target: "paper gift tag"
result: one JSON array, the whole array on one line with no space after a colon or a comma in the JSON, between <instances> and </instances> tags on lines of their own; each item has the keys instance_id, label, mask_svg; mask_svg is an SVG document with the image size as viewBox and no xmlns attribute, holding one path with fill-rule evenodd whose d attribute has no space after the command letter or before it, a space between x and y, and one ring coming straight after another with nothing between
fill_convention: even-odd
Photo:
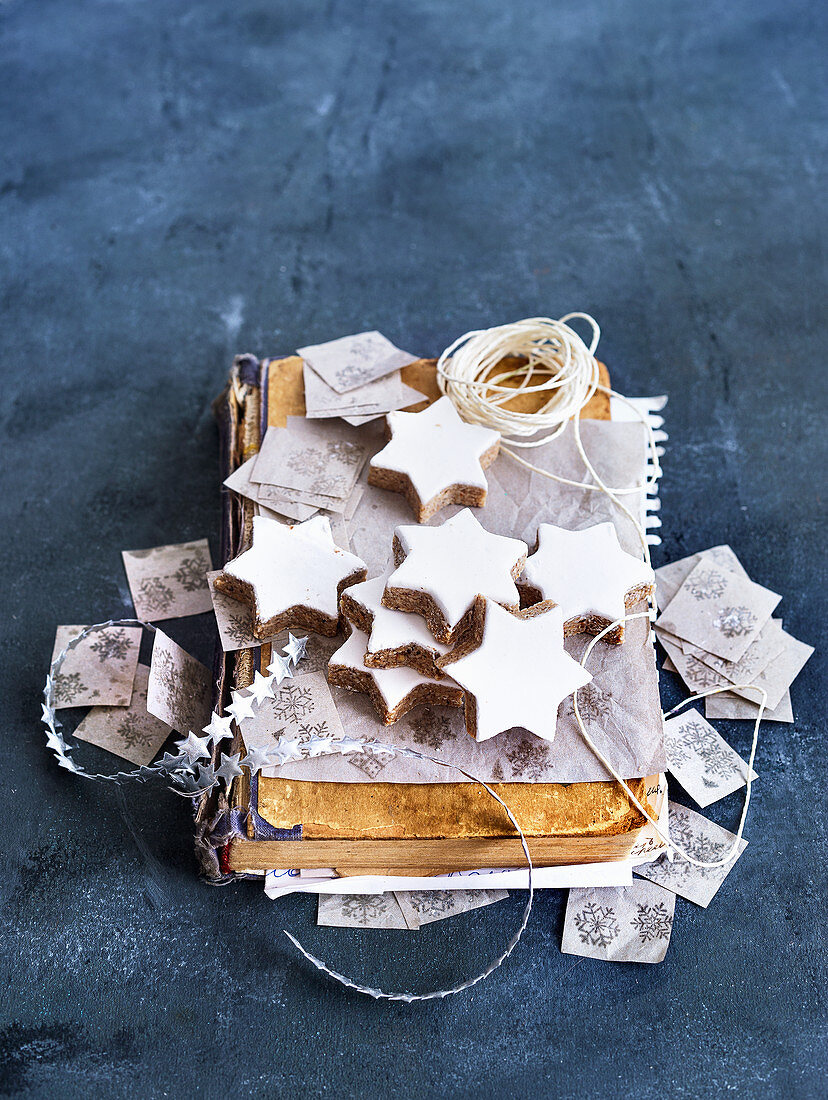
<instances>
[{"instance_id":1,"label":"paper gift tag","mask_svg":"<svg viewBox=\"0 0 828 1100\"><path fill-rule=\"evenodd\" d=\"M610 961L627 962L658 963L664 958L670 940L674 918L675 898L669 891L637 879L630 887L584 888L571 889L568 897L561 950L565 953Z\"/></svg>"},{"instance_id":2,"label":"paper gift tag","mask_svg":"<svg viewBox=\"0 0 828 1100\"><path fill-rule=\"evenodd\" d=\"M701 560L689 574L674 597L662 612L657 622L663 629L702 648L708 652L731 661L738 661L768 621L781 596L743 577Z\"/></svg>"},{"instance_id":3,"label":"paper gift tag","mask_svg":"<svg viewBox=\"0 0 828 1100\"><path fill-rule=\"evenodd\" d=\"M253 718L244 720L241 733L248 749L255 747L263 748L273 746L277 740L298 742L300 751L312 738L341 737L344 732L324 671L306 672L284 681L275 691L275 696L265 700L259 705ZM263 769L262 774L268 777L281 775L278 765Z\"/></svg>"},{"instance_id":4,"label":"paper gift tag","mask_svg":"<svg viewBox=\"0 0 828 1100\"><path fill-rule=\"evenodd\" d=\"M245 648L254 648L262 645L263 641L253 635L254 618L252 609L249 605L236 600L215 588L215 578L220 575L220 570L208 572L208 583L213 604L220 641L224 652L236 651Z\"/></svg>"},{"instance_id":5,"label":"paper gift tag","mask_svg":"<svg viewBox=\"0 0 828 1100\"><path fill-rule=\"evenodd\" d=\"M698 658L710 667L720 673L733 684L752 684L773 659L779 656L784 650L786 646L781 619L771 619L762 629L754 641L738 661L729 661L711 654L687 641L679 639L682 650L686 655Z\"/></svg>"},{"instance_id":6,"label":"paper gift tag","mask_svg":"<svg viewBox=\"0 0 828 1100\"><path fill-rule=\"evenodd\" d=\"M258 487L258 504L281 511L284 515L309 509L316 510L321 508L331 512L344 513L347 496L341 498L311 493L301 490L291 489L261 483Z\"/></svg>"},{"instance_id":7,"label":"paper gift tag","mask_svg":"<svg viewBox=\"0 0 828 1100\"><path fill-rule=\"evenodd\" d=\"M746 785L748 766L694 707L682 714L666 721L664 728L668 768L692 798L703 808ZM757 778L757 772L751 771L751 779Z\"/></svg>"},{"instance_id":8,"label":"paper gift tag","mask_svg":"<svg viewBox=\"0 0 828 1100\"><path fill-rule=\"evenodd\" d=\"M813 647L798 640L784 630L781 633L784 646L782 650L753 681L755 685L764 689L767 693L767 706L773 710L778 707L791 685L813 653ZM745 689L734 688L735 693L754 703L759 702L755 692L751 692Z\"/></svg>"},{"instance_id":9,"label":"paper gift tag","mask_svg":"<svg viewBox=\"0 0 828 1100\"><path fill-rule=\"evenodd\" d=\"M308 346L298 349L298 353L328 385L341 394L357 388L393 372L408 364L416 361L417 357L398 349L378 331L369 331L344 337L321 344Z\"/></svg>"},{"instance_id":10,"label":"paper gift tag","mask_svg":"<svg viewBox=\"0 0 828 1100\"><path fill-rule=\"evenodd\" d=\"M399 370L343 394L339 393L327 384L306 362L303 367L306 419L328 418L348 414L359 414L374 411L390 411L402 397L402 382Z\"/></svg>"},{"instance_id":11,"label":"paper gift tag","mask_svg":"<svg viewBox=\"0 0 828 1100\"><path fill-rule=\"evenodd\" d=\"M210 720L212 700L212 677L209 669L190 655L161 631L157 630L155 635L147 693L147 708L149 712L185 737L189 730L199 734Z\"/></svg>"},{"instance_id":12,"label":"paper gift tag","mask_svg":"<svg viewBox=\"0 0 828 1100\"><path fill-rule=\"evenodd\" d=\"M238 494L256 503L258 511L282 522L301 522L317 513L318 509L314 506L296 503L283 498L282 494L273 492L269 501L263 504L259 498L260 485L249 479L258 456L254 455L239 467L222 483Z\"/></svg>"},{"instance_id":13,"label":"paper gift tag","mask_svg":"<svg viewBox=\"0 0 828 1100\"><path fill-rule=\"evenodd\" d=\"M748 841L742 839L739 843L737 856L727 865L716 867L698 868L682 857L679 852L674 852L672 862L664 855L654 862L636 867L635 873L672 891L705 908L709 905L746 846ZM669 808L669 835L672 841L701 861L710 862L722 858L731 848L736 835L689 809L670 801Z\"/></svg>"},{"instance_id":14,"label":"paper gift tag","mask_svg":"<svg viewBox=\"0 0 828 1100\"><path fill-rule=\"evenodd\" d=\"M420 403L426 398L424 394L402 383L400 396L391 408L384 409L375 407L373 411L365 412L361 410L357 412L340 414L343 420L350 425L357 427L376 419L388 412L398 410L403 410Z\"/></svg>"},{"instance_id":15,"label":"paper gift tag","mask_svg":"<svg viewBox=\"0 0 828 1100\"><path fill-rule=\"evenodd\" d=\"M123 551L122 555L137 617L152 622L198 614L212 609L206 574L212 567L207 539L137 551Z\"/></svg>"},{"instance_id":16,"label":"paper gift tag","mask_svg":"<svg viewBox=\"0 0 828 1100\"><path fill-rule=\"evenodd\" d=\"M136 765L146 765L152 761L171 732L170 727L147 712L148 666L139 664L136 669L131 701L128 707L97 706L90 709L75 731L74 736L80 740L99 746Z\"/></svg>"},{"instance_id":17,"label":"paper gift tag","mask_svg":"<svg viewBox=\"0 0 828 1100\"><path fill-rule=\"evenodd\" d=\"M357 430L339 421L309 421L301 417L288 417L286 428L268 428L251 475L251 480L262 484L298 490L339 499L348 497L368 456L369 446L364 436Z\"/></svg>"},{"instance_id":18,"label":"paper gift tag","mask_svg":"<svg viewBox=\"0 0 828 1100\"><path fill-rule=\"evenodd\" d=\"M739 719L755 721L759 711L759 706L731 692L721 692L705 698L705 714L707 718L739 720ZM763 714L763 721L773 721L793 724L794 718L790 693L788 690L777 707L771 710L766 708Z\"/></svg>"},{"instance_id":19,"label":"paper gift tag","mask_svg":"<svg viewBox=\"0 0 828 1100\"><path fill-rule=\"evenodd\" d=\"M320 894L318 902L317 924L321 926L336 927L354 927L382 929L409 929L397 899L392 892L377 894Z\"/></svg>"},{"instance_id":20,"label":"paper gift tag","mask_svg":"<svg viewBox=\"0 0 828 1100\"><path fill-rule=\"evenodd\" d=\"M501 889L492 890L417 890L396 892L396 897L408 927L412 929L493 904L508 897L508 891Z\"/></svg>"},{"instance_id":21,"label":"paper gift tag","mask_svg":"<svg viewBox=\"0 0 828 1100\"><path fill-rule=\"evenodd\" d=\"M125 707L130 703L138 660L142 631L140 627L114 626L93 632L67 653L54 680L55 710L78 706L100 705ZM58 626L51 660L54 661L72 639L77 637L86 627L82 626Z\"/></svg>"},{"instance_id":22,"label":"paper gift tag","mask_svg":"<svg viewBox=\"0 0 828 1100\"><path fill-rule=\"evenodd\" d=\"M727 545L720 545L665 565L655 570L656 582L656 595L659 609L664 609L673 598L693 568L701 561L720 567L745 577L748 576L732 549Z\"/></svg>"},{"instance_id":23,"label":"paper gift tag","mask_svg":"<svg viewBox=\"0 0 828 1100\"><path fill-rule=\"evenodd\" d=\"M379 894L334 895L319 895L317 924L326 926L416 930L425 925L493 904L509 896L505 889L489 890L424 890L398 891Z\"/></svg>"},{"instance_id":24,"label":"paper gift tag","mask_svg":"<svg viewBox=\"0 0 828 1100\"><path fill-rule=\"evenodd\" d=\"M655 632L659 642L672 663L675 670L681 677L691 694L696 694L713 687L728 687L732 684L725 676L697 657L685 654L681 646L681 640L656 626Z\"/></svg>"}]
</instances>

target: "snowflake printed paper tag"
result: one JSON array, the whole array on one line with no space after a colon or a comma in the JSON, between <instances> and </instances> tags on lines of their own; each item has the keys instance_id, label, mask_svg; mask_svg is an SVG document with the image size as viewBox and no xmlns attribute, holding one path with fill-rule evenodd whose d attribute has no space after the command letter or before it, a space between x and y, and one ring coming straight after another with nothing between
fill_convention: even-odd
<instances>
[{"instance_id":1,"label":"snowflake printed paper tag","mask_svg":"<svg viewBox=\"0 0 828 1100\"><path fill-rule=\"evenodd\" d=\"M211 713L212 677L208 668L190 655L160 630L156 630L152 655L147 696L147 708L149 712L185 737L190 730L198 735L209 722Z\"/></svg>"},{"instance_id":2,"label":"snowflake printed paper tag","mask_svg":"<svg viewBox=\"0 0 828 1100\"><path fill-rule=\"evenodd\" d=\"M413 890L396 892L396 897L408 926L412 929L493 904L508 897L508 891L502 889L462 890Z\"/></svg>"},{"instance_id":3,"label":"snowflake printed paper tag","mask_svg":"<svg viewBox=\"0 0 828 1100\"><path fill-rule=\"evenodd\" d=\"M137 617L152 622L198 614L212 610L206 575L212 567L208 542L202 539L192 542L164 546L147 550L123 551L122 556Z\"/></svg>"},{"instance_id":4,"label":"snowflake printed paper tag","mask_svg":"<svg viewBox=\"0 0 828 1100\"><path fill-rule=\"evenodd\" d=\"M284 681L275 691L275 697L267 699L258 707L254 718L244 720L242 732L247 749L272 747L277 740L296 743L300 749L313 738L338 738L345 735L324 672L309 672ZM281 774L278 765L262 769L262 776L275 777Z\"/></svg>"},{"instance_id":5,"label":"snowflake printed paper tag","mask_svg":"<svg viewBox=\"0 0 828 1100\"><path fill-rule=\"evenodd\" d=\"M214 580L222 571L218 570L206 574L221 645L224 652L236 651L240 649L257 647L263 645L263 640L255 638L253 634L253 611L249 605L236 600L215 588Z\"/></svg>"},{"instance_id":6,"label":"snowflake printed paper tag","mask_svg":"<svg viewBox=\"0 0 828 1100\"><path fill-rule=\"evenodd\" d=\"M561 950L566 953L610 961L652 963L659 963L665 956L672 932L675 903L674 895L654 884L637 880L629 887L583 888L571 889L568 897Z\"/></svg>"},{"instance_id":7,"label":"snowflake printed paper tag","mask_svg":"<svg viewBox=\"0 0 828 1100\"><path fill-rule=\"evenodd\" d=\"M727 545L719 545L670 563L655 570L657 599L659 608L664 609L673 598L691 571L702 561L747 578L748 576L732 549Z\"/></svg>"},{"instance_id":8,"label":"snowflake printed paper tag","mask_svg":"<svg viewBox=\"0 0 828 1100\"><path fill-rule=\"evenodd\" d=\"M298 353L328 385L341 395L391 373L408 364L416 361L417 357L399 349L378 331L367 331L315 345L308 346L298 349Z\"/></svg>"},{"instance_id":9,"label":"snowflake printed paper tag","mask_svg":"<svg viewBox=\"0 0 828 1100\"><path fill-rule=\"evenodd\" d=\"M128 707L114 706L93 706L73 733L76 738L101 747L136 765L146 765L154 758L171 732L170 727L147 712L148 666L139 664L136 670L131 701Z\"/></svg>"},{"instance_id":10,"label":"snowflake printed paper tag","mask_svg":"<svg viewBox=\"0 0 828 1100\"><path fill-rule=\"evenodd\" d=\"M722 692L705 698L705 716L710 719L755 720L759 711L759 706L731 692ZM763 721L794 723L794 718L790 691L786 691L778 706L772 709L766 708L763 714Z\"/></svg>"},{"instance_id":11,"label":"snowflake printed paper tag","mask_svg":"<svg viewBox=\"0 0 828 1100\"><path fill-rule=\"evenodd\" d=\"M365 384L345 394L339 394L305 363L303 371L306 419L321 419L341 417L354 426L389 412L423 401L425 395L402 383L400 372L396 371L385 377Z\"/></svg>"},{"instance_id":12,"label":"snowflake printed paper tag","mask_svg":"<svg viewBox=\"0 0 828 1100\"><path fill-rule=\"evenodd\" d=\"M671 862L665 854L652 863L636 867L635 873L705 908L709 905L718 890L746 846L748 842L743 839L739 842L737 857L723 867L697 868L675 851ZM698 860L709 862L719 859L731 849L735 835L690 809L669 802L669 833L671 840Z\"/></svg>"},{"instance_id":13,"label":"snowflake printed paper tag","mask_svg":"<svg viewBox=\"0 0 828 1100\"><path fill-rule=\"evenodd\" d=\"M779 595L746 578L703 559L694 567L658 619L658 624L664 630L728 661L738 661L757 637L781 599Z\"/></svg>"},{"instance_id":14,"label":"snowflake printed paper tag","mask_svg":"<svg viewBox=\"0 0 828 1100\"><path fill-rule=\"evenodd\" d=\"M318 926L408 930L408 926L394 892L373 894L320 894L318 901L317 922Z\"/></svg>"},{"instance_id":15,"label":"snowflake printed paper tag","mask_svg":"<svg viewBox=\"0 0 828 1100\"><path fill-rule=\"evenodd\" d=\"M138 660L142 628L117 626L95 632L84 639L68 652L55 679L55 709L93 705L125 707L130 703ZM85 626L58 626L51 661L55 660L71 640L84 630Z\"/></svg>"},{"instance_id":16,"label":"snowflake printed paper tag","mask_svg":"<svg viewBox=\"0 0 828 1100\"><path fill-rule=\"evenodd\" d=\"M785 649L784 633L782 629L782 620L771 618L739 660L734 662L717 657L690 643L679 639L682 650L687 657L697 658L719 673L733 684L750 684L764 671L774 658L778 657Z\"/></svg>"},{"instance_id":17,"label":"snowflake printed paper tag","mask_svg":"<svg viewBox=\"0 0 828 1100\"><path fill-rule=\"evenodd\" d=\"M747 780L747 765L706 720L697 709L693 708L665 722L665 745L669 769L691 797L703 808L744 786ZM751 771L751 778L755 779L758 773Z\"/></svg>"},{"instance_id":18,"label":"snowflake printed paper tag","mask_svg":"<svg viewBox=\"0 0 828 1100\"><path fill-rule=\"evenodd\" d=\"M261 485L276 487L278 492L308 502L330 507L325 498L335 501L347 498L352 490L368 455L369 448L364 435L357 430L338 421L309 421L302 417L288 417L286 428L268 427L251 475L251 480ZM264 499L260 489L259 500Z\"/></svg>"},{"instance_id":19,"label":"snowflake printed paper tag","mask_svg":"<svg viewBox=\"0 0 828 1100\"><path fill-rule=\"evenodd\" d=\"M267 507L260 499L261 485L249 479L258 456L254 455L235 470L223 483L228 488L239 495L256 503L258 513L277 519L281 522L301 522L313 516L318 511L317 507L287 499L284 494L276 491L267 495Z\"/></svg>"},{"instance_id":20,"label":"snowflake printed paper tag","mask_svg":"<svg viewBox=\"0 0 828 1100\"><path fill-rule=\"evenodd\" d=\"M476 890L419 890L387 892L380 894L319 894L317 923L321 926L417 930L423 925L439 921L489 905L508 897L508 891L502 889Z\"/></svg>"}]
</instances>

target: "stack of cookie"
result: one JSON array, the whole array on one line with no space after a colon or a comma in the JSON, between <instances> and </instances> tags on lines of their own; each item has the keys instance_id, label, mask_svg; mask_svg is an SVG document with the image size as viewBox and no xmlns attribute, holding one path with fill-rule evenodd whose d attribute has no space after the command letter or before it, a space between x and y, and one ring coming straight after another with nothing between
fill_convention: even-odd
<instances>
[{"instance_id":1,"label":"stack of cookie","mask_svg":"<svg viewBox=\"0 0 828 1100\"><path fill-rule=\"evenodd\" d=\"M391 412L387 418L388 444L371 460L368 484L405 495L419 524L398 526L393 534L392 565L380 576L367 580L364 562L334 544L329 519L321 516L287 527L260 516L254 520L252 547L228 565L215 581L216 588L254 606L256 638L265 638L286 627L300 626L333 636L342 624L350 636L329 662L329 682L369 694L383 723L389 724L422 703L464 706L467 731L479 742L519 726L547 740L554 739L558 705L592 677L564 651L564 636L584 631L596 634L610 627L606 641L623 643L625 612L652 592L654 579L651 567L621 549L614 526L608 522L575 532L541 523L532 555L523 541L486 531L467 506L440 526L420 526L448 504L484 506L488 488L484 470L497 456L501 436L490 428L464 423L447 397L419 413ZM286 437L268 435L255 469L273 485L305 475L309 452L291 456L290 477L282 472ZM350 458L350 446L332 449L327 458Z\"/></svg>"},{"instance_id":2,"label":"stack of cookie","mask_svg":"<svg viewBox=\"0 0 828 1100\"><path fill-rule=\"evenodd\" d=\"M384 724L393 722L419 703L464 705L467 731L480 742L514 727L522 727L549 741L554 738L558 705L567 696L590 681L591 676L564 651L564 636L584 631L595 634L624 616L626 609L650 594L653 582L650 567L620 549L613 524L601 524L578 533L541 524L536 552L529 557L525 542L487 532L467 507L439 527L404 525L396 529L393 540L393 566L382 575L344 589L339 609L351 632L346 643L330 658L329 682L369 694ZM622 625L606 636L611 643L623 642ZM592 558L601 559L596 572Z\"/></svg>"}]
</instances>

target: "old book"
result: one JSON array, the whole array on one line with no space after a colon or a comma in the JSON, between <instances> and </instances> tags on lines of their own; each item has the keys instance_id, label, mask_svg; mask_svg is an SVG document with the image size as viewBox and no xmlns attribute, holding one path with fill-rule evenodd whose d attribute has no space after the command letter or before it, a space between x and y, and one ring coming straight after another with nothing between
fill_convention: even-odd
<instances>
[{"instance_id":1,"label":"old book","mask_svg":"<svg viewBox=\"0 0 828 1100\"><path fill-rule=\"evenodd\" d=\"M501 808L481 787L467 783L322 782L249 776L246 770L225 795L217 789L205 796L197 810L197 849L204 872L212 878L282 867L334 867L342 873L435 873L476 867L521 866L523 859L520 843ZM572 783L498 783L493 786L508 805L525 831L535 863L547 865L625 859L640 840L645 820L618 783L601 781ZM287 417L305 415L302 362L297 356L260 361L251 356L237 357L228 386L214 406L221 430L221 480L256 453L267 426L284 426ZM216 657L217 704L226 702L230 689L250 684L257 668L265 668L272 658L269 644ZM228 560L247 546L251 531L253 504L224 489L222 516L222 560ZM434 360L420 360L403 369L403 381L424 394L422 408L438 396ZM636 797L657 814L659 804L657 775L629 779ZM582 416L609 420L608 397L597 393ZM231 751L245 751L239 735ZM608 374L602 364L602 380L608 385Z\"/></svg>"}]
</instances>

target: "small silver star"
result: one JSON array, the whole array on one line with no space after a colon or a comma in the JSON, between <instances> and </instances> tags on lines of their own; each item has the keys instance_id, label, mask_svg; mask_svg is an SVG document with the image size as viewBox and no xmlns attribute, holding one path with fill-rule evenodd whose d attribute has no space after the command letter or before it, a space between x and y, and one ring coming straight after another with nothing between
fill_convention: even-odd
<instances>
[{"instance_id":1,"label":"small silver star","mask_svg":"<svg viewBox=\"0 0 828 1100\"><path fill-rule=\"evenodd\" d=\"M255 699L257 704L261 705L265 699L273 697L273 693L272 684L274 677L273 675L267 676L256 670L253 684L249 685L248 689L251 693L251 697Z\"/></svg>"},{"instance_id":2,"label":"small silver star","mask_svg":"<svg viewBox=\"0 0 828 1100\"><path fill-rule=\"evenodd\" d=\"M271 764L280 766L292 759L292 754L285 750L281 741L277 741L273 748L270 751Z\"/></svg>"},{"instance_id":3,"label":"small silver star","mask_svg":"<svg viewBox=\"0 0 828 1100\"><path fill-rule=\"evenodd\" d=\"M181 755L186 756L189 763L194 763L198 760L210 756L210 741L206 738L199 738L190 730L187 737L176 742L175 743Z\"/></svg>"},{"instance_id":4,"label":"small silver star","mask_svg":"<svg viewBox=\"0 0 828 1100\"><path fill-rule=\"evenodd\" d=\"M42 710L41 721L45 724L51 726L54 720L53 714L50 708L46 703L41 704Z\"/></svg>"},{"instance_id":5,"label":"small silver star","mask_svg":"<svg viewBox=\"0 0 828 1100\"><path fill-rule=\"evenodd\" d=\"M203 727L202 732L208 735L208 739L213 745L232 735L231 724L232 726L232 716L221 716L216 712L212 712L210 723L207 726Z\"/></svg>"},{"instance_id":6,"label":"small silver star","mask_svg":"<svg viewBox=\"0 0 828 1100\"><path fill-rule=\"evenodd\" d=\"M278 742L280 753L284 755L285 760L293 760L300 759L303 755L303 746L301 741L297 738L291 739L283 739Z\"/></svg>"},{"instance_id":7,"label":"small silver star","mask_svg":"<svg viewBox=\"0 0 828 1100\"><path fill-rule=\"evenodd\" d=\"M198 779L194 773L190 772L178 772L172 774L173 782L176 784L176 788L180 788L180 793L187 795L198 795L201 791Z\"/></svg>"},{"instance_id":8,"label":"small silver star","mask_svg":"<svg viewBox=\"0 0 828 1100\"><path fill-rule=\"evenodd\" d=\"M289 632L289 640L287 645L283 647L282 652L286 654L289 659L295 666L301 658L305 656L308 640L307 636L302 638L297 638Z\"/></svg>"},{"instance_id":9,"label":"small silver star","mask_svg":"<svg viewBox=\"0 0 828 1100\"><path fill-rule=\"evenodd\" d=\"M240 752L232 755L222 753L220 767L215 770L215 776L226 781L229 784L232 779L242 774L242 769L239 765L240 757Z\"/></svg>"},{"instance_id":10,"label":"small silver star","mask_svg":"<svg viewBox=\"0 0 828 1100\"><path fill-rule=\"evenodd\" d=\"M333 747L341 754L360 753L364 751L364 743L356 739L345 736L333 743Z\"/></svg>"},{"instance_id":11,"label":"small silver star","mask_svg":"<svg viewBox=\"0 0 828 1100\"><path fill-rule=\"evenodd\" d=\"M363 751L376 755L380 755L388 753L389 747L379 742L367 741L363 747Z\"/></svg>"},{"instance_id":12,"label":"small silver star","mask_svg":"<svg viewBox=\"0 0 828 1100\"><path fill-rule=\"evenodd\" d=\"M178 754L167 752L155 764L164 771L175 771L187 766L189 762L189 758L186 753Z\"/></svg>"},{"instance_id":13,"label":"small silver star","mask_svg":"<svg viewBox=\"0 0 828 1100\"><path fill-rule=\"evenodd\" d=\"M329 737L314 738L308 745L308 757L316 757L329 754L332 752L333 738Z\"/></svg>"},{"instance_id":14,"label":"small silver star","mask_svg":"<svg viewBox=\"0 0 828 1100\"><path fill-rule=\"evenodd\" d=\"M270 747L253 747L240 762L243 765L248 767L252 773L259 772L265 767L271 766L273 762L271 758L272 750Z\"/></svg>"},{"instance_id":15,"label":"small silver star","mask_svg":"<svg viewBox=\"0 0 828 1100\"><path fill-rule=\"evenodd\" d=\"M78 772L78 767L71 758L65 755L57 755L57 762L59 766L64 768L73 772Z\"/></svg>"},{"instance_id":16,"label":"small silver star","mask_svg":"<svg viewBox=\"0 0 828 1100\"><path fill-rule=\"evenodd\" d=\"M253 701L251 696L243 696L240 691L232 691L232 703L226 708L228 713L232 714L235 719L238 722L246 718L250 718L254 717Z\"/></svg>"},{"instance_id":17,"label":"small silver star","mask_svg":"<svg viewBox=\"0 0 828 1100\"><path fill-rule=\"evenodd\" d=\"M274 653L271 664L268 667L267 671L273 675L277 686L280 686L285 679L292 677L292 673L289 659Z\"/></svg>"},{"instance_id":18,"label":"small silver star","mask_svg":"<svg viewBox=\"0 0 828 1100\"><path fill-rule=\"evenodd\" d=\"M47 734L46 743L48 748L52 749L57 755L62 755L65 750L65 746L61 738L51 729Z\"/></svg>"},{"instance_id":19,"label":"small silver star","mask_svg":"<svg viewBox=\"0 0 828 1100\"><path fill-rule=\"evenodd\" d=\"M197 774L198 784L201 789L206 790L211 789L217 784L216 773L212 765L208 763L207 765L201 764L198 765Z\"/></svg>"}]
</instances>

